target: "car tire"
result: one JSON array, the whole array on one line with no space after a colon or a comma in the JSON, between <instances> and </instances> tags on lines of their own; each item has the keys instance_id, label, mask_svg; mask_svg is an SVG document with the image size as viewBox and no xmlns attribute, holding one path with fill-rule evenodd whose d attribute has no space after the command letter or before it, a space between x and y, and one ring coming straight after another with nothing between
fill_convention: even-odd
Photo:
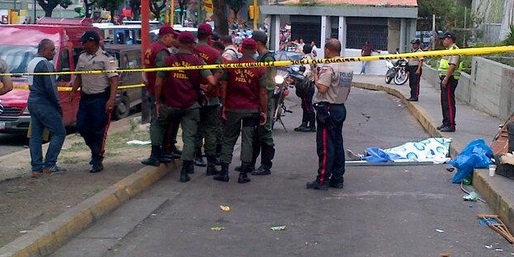
<instances>
[{"instance_id":1,"label":"car tire","mask_svg":"<svg viewBox=\"0 0 514 257\"><path fill-rule=\"evenodd\" d=\"M124 95L125 96L122 96L121 100L115 107L112 116L114 121L115 120L119 120L124 118L127 117L130 111L130 100L128 96Z\"/></svg>"}]
</instances>

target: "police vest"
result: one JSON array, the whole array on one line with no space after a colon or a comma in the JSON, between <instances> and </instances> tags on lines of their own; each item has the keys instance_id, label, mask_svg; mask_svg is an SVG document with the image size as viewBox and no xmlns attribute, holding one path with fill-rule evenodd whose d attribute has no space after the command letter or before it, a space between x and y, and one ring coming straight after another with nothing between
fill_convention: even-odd
<instances>
[{"instance_id":1,"label":"police vest","mask_svg":"<svg viewBox=\"0 0 514 257\"><path fill-rule=\"evenodd\" d=\"M144 61L144 67L147 68L155 68L156 66L156 58L158 53L164 50L168 51L167 47L164 43L160 42L155 42L151 44L149 49L145 52ZM146 87L149 92L153 95L154 95L154 89L156 78L156 72L147 72L146 74L147 82Z\"/></svg>"},{"instance_id":2,"label":"police vest","mask_svg":"<svg viewBox=\"0 0 514 257\"><path fill-rule=\"evenodd\" d=\"M449 70L450 66L449 60L452 56L446 56L442 58L441 59L439 64L438 73L440 77L446 76L446 72ZM457 66L454 71L452 75L453 75L454 79L460 79L461 73L463 67L463 63L460 59L460 55L459 57L459 63L455 65ZM459 49L454 43L448 50L454 50Z\"/></svg>"}]
</instances>

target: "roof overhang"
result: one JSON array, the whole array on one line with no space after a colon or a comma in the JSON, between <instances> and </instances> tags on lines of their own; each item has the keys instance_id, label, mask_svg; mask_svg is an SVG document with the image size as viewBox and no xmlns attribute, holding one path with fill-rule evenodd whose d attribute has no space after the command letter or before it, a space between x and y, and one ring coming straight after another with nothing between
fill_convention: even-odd
<instances>
[{"instance_id":1,"label":"roof overhang","mask_svg":"<svg viewBox=\"0 0 514 257\"><path fill-rule=\"evenodd\" d=\"M260 12L265 15L295 15L318 16L327 16L350 17L367 17L398 18L409 18L418 19L418 6L366 6L344 5L305 6L295 5L260 5Z\"/></svg>"}]
</instances>

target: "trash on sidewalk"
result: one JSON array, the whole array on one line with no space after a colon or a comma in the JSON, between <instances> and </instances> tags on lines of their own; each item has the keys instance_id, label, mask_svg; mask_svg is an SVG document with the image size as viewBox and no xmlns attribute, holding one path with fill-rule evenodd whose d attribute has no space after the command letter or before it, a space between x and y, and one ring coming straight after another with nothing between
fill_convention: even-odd
<instances>
[{"instance_id":1,"label":"trash on sidewalk","mask_svg":"<svg viewBox=\"0 0 514 257\"><path fill-rule=\"evenodd\" d=\"M211 230L214 231L222 231L226 228L225 227L219 226L214 226L216 227L211 227Z\"/></svg>"},{"instance_id":2,"label":"trash on sidewalk","mask_svg":"<svg viewBox=\"0 0 514 257\"><path fill-rule=\"evenodd\" d=\"M514 244L514 236L511 234L506 226L499 217L498 215L491 215L477 214L478 218L479 218L481 223L485 223L486 224L491 228L504 237L509 243Z\"/></svg>"},{"instance_id":3,"label":"trash on sidewalk","mask_svg":"<svg viewBox=\"0 0 514 257\"><path fill-rule=\"evenodd\" d=\"M272 231L282 231L286 229L286 226L274 226L270 228Z\"/></svg>"},{"instance_id":4,"label":"trash on sidewalk","mask_svg":"<svg viewBox=\"0 0 514 257\"><path fill-rule=\"evenodd\" d=\"M357 154L348 149L346 151L347 160L346 164L352 165L384 165L384 163L391 165L415 165L438 164L444 163L450 159L447 156L449 151L449 147L451 142L451 138L429 138L418 142L409 142L392 148L382 149L375 147L367 148L364 154Z\"/></svg>"},{"instance_id":5,"label":"trash on sidewalk","mask_svg":"<svg viewBox=\"0 0 514 257\"><path fill-rule=\"evenodd\" d=\"M147 141L135 140L130 140L132 141L128 141L127 144L132 145L147 145L151 144L151 141Z\"/></svg>"},{"instance_id":6,"label":"trash on sidewalk","mask_svg":"<svg viewBox=\"0 0 514 257\"><path fill-rule=\"evenodd\" d=\"M463 180L460 187L463 192L467 194L463 197L464 201L472 201L476 202L478 200L485 203L485 202L486 201L479 197L479 196L476 192L472 191L466 190L464 186L465 182Z\"/></svg>"},{"instance_id":7,"label":"trash on sidewalk","mask_svg":"<svg viewBox=\"0 0 514 257\"><path fill-rule=\"evenodd\" d=\"M451 182L455 184L461 183L465 179L471 180L472 175L475 168L488 168L489 164L491 164L491 158L493 157L493 153L491 149L485 143L484 139L475 139L469 143L453 161L452 159L449 163L458 169Z\"/></svg>"},{"instance_id":8,"label":"trash on sidewalk","mask_svg":"<svg viewBox=\"0 0 514 257\"><path fill-rule=\"evenodd\" d=\"M231 208L229 206L221 205L220 204L220 209L226 212L231 211Z\"/></svg>"},{"instance_id":9,"label":"trash on sidewalk","mask_svg":"<svg viewBox=\"0 0 514 257\"><path fill-rule=\"evenodd\" d=\"M464 201L471 201L476 202L478 199L478 194L474 192L470 192L470 193L464 196L463 197Z\"/></svg>"},{"instance_id":10,"label":"trash on sidewalk","mask_svg":"<svg viewBox=\"0 0 514 257\"><path fill-rule=\"evenodd\" d=\"M440 233L444 233L444 230L438 229L435 230Z\"/></svg>"}]
</instances>

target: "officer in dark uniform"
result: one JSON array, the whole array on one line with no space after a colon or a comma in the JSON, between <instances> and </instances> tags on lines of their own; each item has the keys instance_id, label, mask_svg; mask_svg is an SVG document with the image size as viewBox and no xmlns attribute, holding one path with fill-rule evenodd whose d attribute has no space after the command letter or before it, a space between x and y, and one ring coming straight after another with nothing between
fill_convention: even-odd
<instances>
[{"instance_id":1,"label":"officer in dark uniform","mask_svg":"<svg viewBox=\"0 0 514 257\"><path fill-rule=\"evenodd\" d=\"M70 96L70 101L74 100L75 94L78 88L81 87L81 96L80 100L76 126L80 134L84 139L86 144L91 150L92 157L90 162L91 166L90 173L100 172L104 169L102 162L104 158L105 146L106 137L111 118L111 114L114 106L116 93L118 85L118 74L113 72L108 73L96 74L77 74ZM100 36L94 31L87 31L79 38L84 48L85 52L80 55L77 62L77 71L94 70L107 70L111 71L117 69L115 59L100 48Z\"/></svg>"},{"instance_id":2,"label":"officer in dark uniform","mask_svg":"<svg viewBox=\"0 0 514 257\"><path fill-rule=\"evenodd\" d=\"M181 124L182 130L183 150L181 158L183 162L180 177L180 182L186 182L190 180L188 174L194 173L194 167L193 163L195 146L195 137L200 117L200 105L198 102L200 90L208 91L213 86L217 83L210 70L201 69L203 70L179 70L158 72L155 85L155 91L157 120L150 125L151 137L152 145L157 144L163 140L163 135L170 125ZM177 53L166 57L164 63L166 67L179 67L201 65L206 64L201 58L193 54L195 39L194 35L190 32L183 32L178 36L179 46ZM209 85L201 85L202 81L206 81Z\"/></svg>"},{"instance_id":3,"label":"officer in dark uniform","mask_svg":"<svg viewBox=\"0 0 514 257\"><path fill-rule=\"evenodd\" d=\"M409 76L410 98L406 99L409 101L418 101L419 94L420 88L420 78L421 80L423 61L424 61L423 57L418 57L416 58L409 58L407 67L409 74ZM418 38L411 41L412 49L411 47L411 52L415 53L420 52L424 52L420 48L421 42Z\"/></svg>"},{"instance_id":4,"label":"officer in dark uniform","mask_svg":"<svg viewBox=\"0 0 514 257\"><path fill-rule=\"evenodd\" d=\"M461 75L462 65L459 55L454 55L452 56L445 56L441 58L438 69L439 76L441 81L440 85L441 97L441 106L443 118L442 125L438 126L437 129L442 132L455 132L455 118L456 112L455 91ZM455 43L456 35L452 32L447 32L439 39L443 40L443 45L448 50L455 50L460 48Z\"/></svg>"},{"instance_id":5,"label":"officer in dark uniform","mask_svg":"<svg viewBox=\"0 0 514 257\"><path fill-rule=\"evenodd\" d=\"M315 109L317 113L316 117L317 121L317 133L316 137L317 151L319 162L317 176L315 180L306 184L307 189L327 190L329 186L335 188L343 188L345 168L345 159L342 128L346 117L346 108L344 104L350 92L353 76L353 70L342 63L332 63L323 65L319 73L313 72L316 89L313 99ZM332 38L325 43L324 54L325 58L334 58L339 56L341 51L341 43L336 39Z\"/></svg>"},{"instance_id":6,"label":"officer in dark uniform","mask_svg":"<svg viewBox=\"0 0 514 257\"><path fill-rule=\"evenodd\" d=\"M238 181L238 183L244 183L251 182L246 173L252 172L251 162L252 160L252 143L254 136L256 126L266 124L267 104L267 94L266 83L264 75L266 71L265 68L247 68L243 69L227 69L225 74L221 83L222 89L222 101L224 104L222 112L222 116L226 122L223 129L224 133L224 142L222 146L221 163L222 169L219 175L214 176L214 180L229 182L228 167L232 159L233 149L242 130L241 157L242 165ZM229 61L229 63L249 63L256 62L253 58L256 52L256 42L252 39L248 38L243 40L242 47L243 55L241 59Z\"/></svg>"},{"instance_id":7,"label":"officer in dark uniform","mask_svg":"<svg viewBox=\"0 0 514 257\"><path fill-rule=\"evenodd\" d=\"M261 163L260 167L253 171L251 175L267 175L271 174L272 161L274 157L275 153L274 143L272 135L272 119L268 118L266 124L258 128L253 145L253 154L252 165L254 168L258 156L261 154ZM268 50L266 46L268 38L264 32L260 31L253 31L252 38L256 41L258 56L257 61L262 62L275 61L273 54ZM265 81L268 92L268 109L267 117L272 117L272 114L274 105L273 94L275 87L274 79L276 74L276 69L275 67L266 68Z\"/></svg>"},{"instance_id":8,"label":"officer in dark uniform","mask_svg":"<svg viewBox=\"0 0 514 257\"><path fill-rule=\"evenodd\" d=\"M204 139L204 149L207 160L207 168L206 172L207 176L219 174L215 166L216 164L216 148L218 144L218 133L220 133L221 125L219 120L220 94L219 86L218 85L207 92L205 92L206 100L205 105L201 107L200 113L201 117L198 132L196 152L197 157L195 160L201 157L202 136ZM206 23L202 23L198 28L198 43L195 48L195 54L202 58L207 64L216 64L221 63L221 52L209 45L213 34L212 27ZM221 70L212 70L213 74L218 81L221 76Z\"/></svg>"},{"instance_id":9,"label":"officer in dark uniform","mask_svg":"<svg viewBox=\"0 0 514 257\"><path fill-rule=\"evenodd\" d=\"M169 50L170 47L175 47L179 33L169 26L162 26L159 31L159 37L157 41L153 42L145 53L145 61L144 66L147 68L164 67L164 59L171 54ZM159 166L161 162L164 163L171 162L172 158L167 157L164 150L168 141L165 140L157 145L152 145L152 151L149 158L141 161L142 164L155 166ZM146 88L150 96L150 100L152 107L152 122L155 122L157 115L155 111L155 89L156 72L146 72ZM179 126L171 126L174 128L168 131L170 131L173 142L175 142ZM173 150L178 151L173 143ZM174 157L173 155L168 157Z\"/></svg>"}]
</instances>

